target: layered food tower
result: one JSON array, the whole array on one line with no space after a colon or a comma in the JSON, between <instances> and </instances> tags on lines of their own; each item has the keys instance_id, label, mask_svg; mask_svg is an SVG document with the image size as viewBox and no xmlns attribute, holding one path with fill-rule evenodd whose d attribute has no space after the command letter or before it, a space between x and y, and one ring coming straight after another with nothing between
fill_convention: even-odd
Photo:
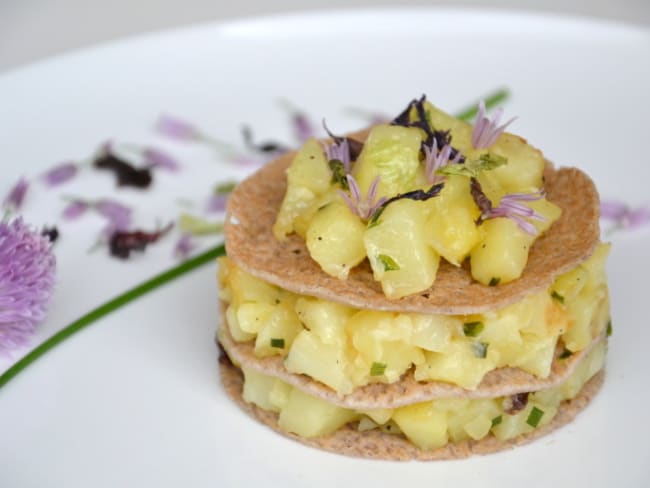
<instances>
[{"instance_id":1,"label":"layered food tower","mask_svg":"<svg viewBox=\"0 0 650 488\"><path fill-rule=\"evenodd\" d=\"M268 164L238 186L229 200L226 233L227 256L218 263L222 320L216 336L224 351L220 369L225 390L246 412L281 433L312 446L348 455L385 459L447 459L495 451L534 439L569 421L586 406L601 386L610 316L605 267L609 246L599 242L599 199L591 179L577 168L555 168L524 139L504 131L506 125L487 117L481 103L473 126L447 115L422 98L413 101L392 121L346 137L333 136L327 141L309 140L298 150Z\"/></svg>"}]
</instances>

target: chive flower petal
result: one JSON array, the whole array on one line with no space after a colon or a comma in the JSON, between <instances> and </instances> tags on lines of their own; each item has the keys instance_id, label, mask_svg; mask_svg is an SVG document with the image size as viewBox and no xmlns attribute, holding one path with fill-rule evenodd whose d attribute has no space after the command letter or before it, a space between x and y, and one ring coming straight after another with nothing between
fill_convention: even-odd
<instances>
[{"instance_id":1,"label":"chive flower petal","mask_svg":"<svg viewBox=\"0 0 650 488\"><path fill-rule=\"evenodd\" d=\"M492 146L509 125L517 118L512 118L504 124L498 125L503 113L502 107L497 109L493 118L489 119L486 114L485 102L481 100L478 105L478 113L474 125L471 138L472 144L475 149L486 149Z\"/></svg>"},{"instance_id":2,"label":"chive flower petal","mask_svg":"<svg viewBox=\"0 0 650 488\"><path fill-rule=\"evenodd\" d=\"M41 180L49 187L57 186L69 181L75 177L79 170L78 165L73 162L63 162L51 168L42 175Z\"/></svg>"},{"instance_id":3,"label":"chive flower petal","mask_svg":"<svg viewBox=\"0 0 650 488\"><path fill-rule=\"evenodd\" d=\"M22 206L27 192L29 187L29 182L22 176L17 183L12 187L3 202L3 206L8 209L15 211L19 210Z\"/></svg>"},{"instance_id":4,"label":"chive flower petal","mask_svg":"<svg viewBox=\"0 0 650 488\"><path fill-rule=\"evenodd\" d=\"M350 195L340 189L338 192L347 204L352 213L364 220L368 220L386 201L386 197L382 197L376 200L376 196L378 185L380 180L378 176L373 180L365 197L361 197L361 192L356 180L351 174L346 175Z\"/></svg>"}]
</instances>

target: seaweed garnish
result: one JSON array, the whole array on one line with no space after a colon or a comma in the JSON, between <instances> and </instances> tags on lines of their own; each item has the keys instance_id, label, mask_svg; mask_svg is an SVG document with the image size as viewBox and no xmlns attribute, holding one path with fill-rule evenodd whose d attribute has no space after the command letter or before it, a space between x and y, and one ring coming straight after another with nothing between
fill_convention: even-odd
<instances>
[{"instance_id":1,"label":"seaweed garnish","mask_svg":"<svg viewBox=\"0 0 650 488\"><path fill-rule=\"evenodd\" d=\"M289 150L289 148L280 143L272 141L267 141L259 143L254 142L252 130L249 126L245 125L242 128L242 134L245 145L250 149L257 152L265 154L275 154L285 152Z\"/></svg>"},{"instance_id":2,"label":"seaweed garnish","mask_svg":"<svg viewBox=\"0 0 650 488\"><path fill-rule=\"evenodd\" d=\"M369 227L376 225L379 218L387 206L392 202L403 199L409 199L417 201L425 201L438 195L442 190L444 186L444 183L439 183L432 186L427 190L420 189L393 196L382 203L374 212L370 217L368 223Z\"/></svg>"},{"instance_id":3,"label":"seaweed garnish","mask_svg":"<svg viewBox=\"0 0 650 488\"><path fill-rule=\"evenodd\" d=\"M347 141L349 151L350 159L352 162L356 161L363 149L364 143L355 139L349 137L339 136L332 133L326 124L325 118L323 120L322 124L324 129L328 135L334 142L336 144L340 145Z\"/></svg>"},{"instance_id":4,"label":"seaweed garnish","mask_svg":"<svg viewBox=\"0 0 650 488\"><path fill-rule=\"evenodd\" d=\"M137 168L127 161L115 155L111 150L110 143L105 145L93 161L93 166L98 169L111 171L115 175L118 186L130 186L138 188L148 188L152 181L152 173L150 168Z\"/></svg>"}]
</instances>

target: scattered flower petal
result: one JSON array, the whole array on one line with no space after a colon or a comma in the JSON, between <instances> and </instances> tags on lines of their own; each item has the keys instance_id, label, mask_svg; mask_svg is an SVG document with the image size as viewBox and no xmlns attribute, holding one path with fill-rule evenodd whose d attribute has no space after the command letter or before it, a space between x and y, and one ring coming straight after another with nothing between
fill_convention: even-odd
<instances>
[{"instance_id":1,"label":"scattered flower petal","mask_svg":"<svg viewBox=\"0 0 650 488\"><path fill-rule=\"evenodd\" d=\"M48 304L54 288L56 263L49 239L31 229L18 218L12 221L0 221L0 352L6 353L11 350L26 345L36 326L44 320Z\"/></svg>"},{"instance_id":2,"label":"scattered flower petal","mask_svg":"<svg viewBox=\"0 0 650 488\"><path fill-rule=\"evenodd\" d=\"M195 141L203 139L202 133L193 125L181 119L167 115L162 115L158 120L155 127L158 132L170 138L182 141Z\"/></svg>"},{"instance_id":3,"label":"scattered flower petal","mask_svg":"<svg viewBox=\"0 0 650 488\"><path fill-rule=\"evenodd\" d=\"M3 203L4 207L13 211L17 211L21 208L25 198L27 192L29 187L29 182L23 177L21 177L18 182L14 185L6 197Z\"/></svg>"},{"instance_id":4,"label":"scattered flower petal","mask_svg":"<svg viewBox=\"0 0 650 488\"><path fill-rule=\"evenodd\" d=\"M196 247L196 243L195 243L192 235L188 233L184 233L177 242L174 248L174 255L176 258L183 259L187 258Z\"/></svg>"},{"instance_id":5,"label":"scattered flower petal","mask_svg":"<svg viewBox=\"0 0 650 488\"><path fill-rule=\"evenodd\" d=\"M43 174L41 178L45 184L51 187L60 185L74 178L77 174L79 169L78 165L73 162L64 162L55 166Z\"/></svg>"},{"instance_id":6,"label":"scattered flower petal","mask_svg":"<svg viewBox=\"0 0 650 488\"><path fill-rule=\"evenodd\" d=\"M481 100L478 107L478 113L474 125L471 138L473 147L477 149L486 149L492 146L509 125L517 118L512 118L504 124L499 126L498 124L503 114L503 108L497 108L494 116L491 120L487 117L486 112L485 102Z\"/></svg>"},{"instance_id":7,"label":"scattered flower petal","mask_svg":"<svg viewBox=\"0 0 650 488\"><path fill-rule=\"evenodd\" d=\"M77 218L83 214L89 208L89 204L81 200L72 200L64 209L63 214L63 218L67 220L72 220Z\"/></svg>"},{"instance_id":8,"label":"scattered flower petal","mask_svg":"<svg viewBox=\"0 0 650 488\"><path fill-rule=\"evenodd\" d=\"M338 161L344 166L345 174L349 174L351 170L351 161L349 144L348 139L343 139L337 142L335 141L330 144L325 143L323 145L327 158L329 162Z\"/></svg>"},{"instance_id":9,"label":"scattered flower petal","mask_svg":"<svg viewBox=\"0 0 650 488\"><path fill-rule=\"evenodd\" d=\"M221 212L225 211L226 207L227 200L229 195L222 193L215 193L210 196L206 206L206 211L209 213L214 213Z\"/></svg>"},{"instance_id":10,"label":"scattered flower petal","mask_svg":"<svg viewBox=\"0 0 650 488\"><path fill-rule=\"evenodd\" d=\"M601 204L601 218L611 221L615 224L615 228L626 229L632 230L650 224L650 209L647 205L633 208L622 202L616 201L603 201Z\"/></svg>"},{"instance_id":11,"label":"scattered flower petal","mask_svg":"<svg viewBox=\"0 0 650 488\"><path fill-rule=\"evenodd\" d=\"M145 164L148 168L161 169L172 171L177 171L180 167L180 165L174 157L163 151L150 147L145 147L142 152L145 162Z\"/></svg>"},{"instance_id":12,"label":"scattered flower petal","mask_svg":"<svg viewBox=\"0 0 650 488\"><path fill-rule=\"evenodd\" d=\"M352 212L363 220L368 220L383 203L387 200L385 196L376 200L376 194L378 185L380 181L379 176L375 177L370 186L364 198L361 197L360 189L356 180L352 175L348 174L347 179L350 194L338 189L338 192L343 198Z\"/></svg>"},{"instance_id":13,"label":"scattered flower petal","mask_svg":"<svg viewBox=\"0 0 650 488\"><path fill-rule=\"evenodd\" d=\"M117 230L111 234L108 241L109 251L112 256L122 259L128 259L133 251L144 252L148 245L156 242L171 230L173 224L171 224L160 230L152 232L148 232L140 230L128 231L123 231Z\"/></svg>"},{"instance_id":14,"label":"scattered flower petal","mask_svg":"<svg viewBox=\"0 0 650 488\"><path fill-rule=\"evenodd\" d=\"M123 231L129 228L131 221L131 209L120 203L110 199L101 199L94 203L93 207L99 214L108 219L109 223L113 229Z\"/></svg>"}]
</instances>

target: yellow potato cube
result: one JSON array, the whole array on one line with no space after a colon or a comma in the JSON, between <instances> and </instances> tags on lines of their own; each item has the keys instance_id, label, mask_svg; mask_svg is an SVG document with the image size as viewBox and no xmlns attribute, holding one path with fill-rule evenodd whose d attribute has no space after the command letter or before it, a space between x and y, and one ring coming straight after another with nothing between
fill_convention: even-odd
<instances>
[{"instance_id":1,"label":"yellow potato cube","mask_svg":"<svg viewBox=\"0 0 650 488\"><path fill-rule=\"evenodd\" d=\"M413 345L428 351L443 352L446 350L454 334L462 334L462 320L458 317L446 315L424 314L402 314L401 316L409 319L411 323L412 331L410 342Z\"/></svg>"},{"instance_id":2,"label":"yellow potato cube","mask_svg":"<svg viewBox=\"0 0 650 488\"><path fill-rule=\"evenodd\" d=\"M227 306L226 313L226 321L231 335L235 341L241 342L245 342L255 338L255 334L248 332L244 331L239 325L237 314L237 309L233 304Z\"/></svg>"},{"instance_id":3,"label":"yellow potato cube","mask_svg":"<svg viewBox=\"0 0 650 488\"><path fill-rule=\"evenodd\" d=\"M257 372L251 369L243 367L242 370L245 378L243 390L243 398L246 402L254 404L266 410L280 411L270 400L270 395L275 383L275 378Z\"/></svg>"},{"instance_id":4,"label":"yellow potato cube","mask_svg":"<svg viewBox=\"0 0 650 488\"><path fill-rule=\"evenodd\" d=\"M506 193L525 192L540 188L542 184L542 177L545 164L544 156L539 150L528 144L524 138L508 133L503 133L488 150L490 153L507 158L508 163L491 171L498 179Z\"/></svg>"},{"instance_id":5,"label":"yellow potato cube","mask_svg":"<svg viewBox=\"0 0 650 488\"><path fill-rule=\"evenodd\" d=\"M482 225L484 232L484 239L471 250L471 273L476 280L487 285L503 284L514 280L520 277L527 263L529 248L534 238L519 228L515 222L507 218L496 218L485 221Z\"/></svg>"},{"instance_id":6,"label":"yellow potato cube","mask_svg":"<svg viewBox=\"0 0 650 488\"><path fill-rule=\"evenodd\" d=\"M295 308L299 318L306 328L315 333L324 344L335 345L341 348L347 343L347 338L345 330L345 326L350 316L354 313L354 309L338 303L311 298L302 297L297 300Z\"/></svg>"},{"instance_id":7,"label":"yellow potato cube","mask_svg":"<svg viewBox=\"0 0 650 488\"><path fill-rule=\"evenodd\" d=\"M425 402L396 409L393 414L393 419L407 438L416 445L422 449L428 450L437 448L446 444L448 440L447 429L447 416L445 412L433 408L431 402Z\"/></svg>"},{"instance_id":8,"label":"yellow potato cube","mask_svg":"<svg viewBox=\"0 0 650 488\"><path fill-rule=\"evenodd\" d=\"M365 247L375 280L381 282L384 294L391 299L397 298L428 289L434 282L439 263L439 255L424 240L425 219L425 208L422 202L404 199L389 204L379 218L376 225L367 229L364 239Z\"/></svg>"},{"instance_id":9,"label":"yellow potato cube","mask_svg":"<svg viewBox=\"0 0 650 488\"><path fill-rule=\"evenodd\" d=\"M339 279L346 279L351 269L362 261L366 256L366 251L364 245L364 235L366 227L359 217L353 214L345 203L339 199L320 209L314 216L306 232L306 244L312 258L320 265L324 272Z\"/></svg>"},{"instance_id":10,"label":"yellow potato cube","mask_svg":"<svg viewBox=\"0 0 650 488\"><path fill-rule=\"evenodd\" d=\"M250 275L250 274L231 264L229 273L230 287L232 291L233 303L239 304L249 302L254 302L271 304L275 304L279 297L279 290L278 288Z\"/></svg>"},{"instance_id":11,"label":"yellow potato cube","mask_svg":"<svg viewBox=\"0 0 650 488\"><path fill-rule=\"evenodd\" d=\"M275 379L271 390L269 393L269 401L273 407L274 411L279 411L287 405L292 388L291 385L288 384L279 379Z\"/></svg>"},{"instance_id":12,"label":"yellow potato cube","mask_svg":"<svg viewBox=\"0 0 650 488\"><path fill-rule=\"evenodd\" d=\"M276 355L280 355L285 356L291 347L294 339L303 329L301 322L292 307L286 304L279 304L269 317L262 328L258 333L256 338L254 352L256 356L261 357Z\"/></svg>"},{"instance_id":13,"label":"yellow potato cube","mask_svg":"<svg viewBox=\"0 0 650 488\"><path fill-rule=\"evenodd\" d=\"M262 328L274 311L277 306L264 303L244 303L238 307L236 312L237 316L237 322L240 328L245 332L253 334L257 334Z\"/></svg>"},{"instance_id":14,"label":"yellow potato cube","mask_svg":"<svg viewBox=\"0 0 650 488\"><path fill-rule=\"evenodd\" d=\"M359 414L326 402L320 399L305 393L294 387L289 394L288 401L281 411L278 421L280 428L306 438L324 436L332 433L347 423L360 418Z\"/></svg>"}]
</instances>

